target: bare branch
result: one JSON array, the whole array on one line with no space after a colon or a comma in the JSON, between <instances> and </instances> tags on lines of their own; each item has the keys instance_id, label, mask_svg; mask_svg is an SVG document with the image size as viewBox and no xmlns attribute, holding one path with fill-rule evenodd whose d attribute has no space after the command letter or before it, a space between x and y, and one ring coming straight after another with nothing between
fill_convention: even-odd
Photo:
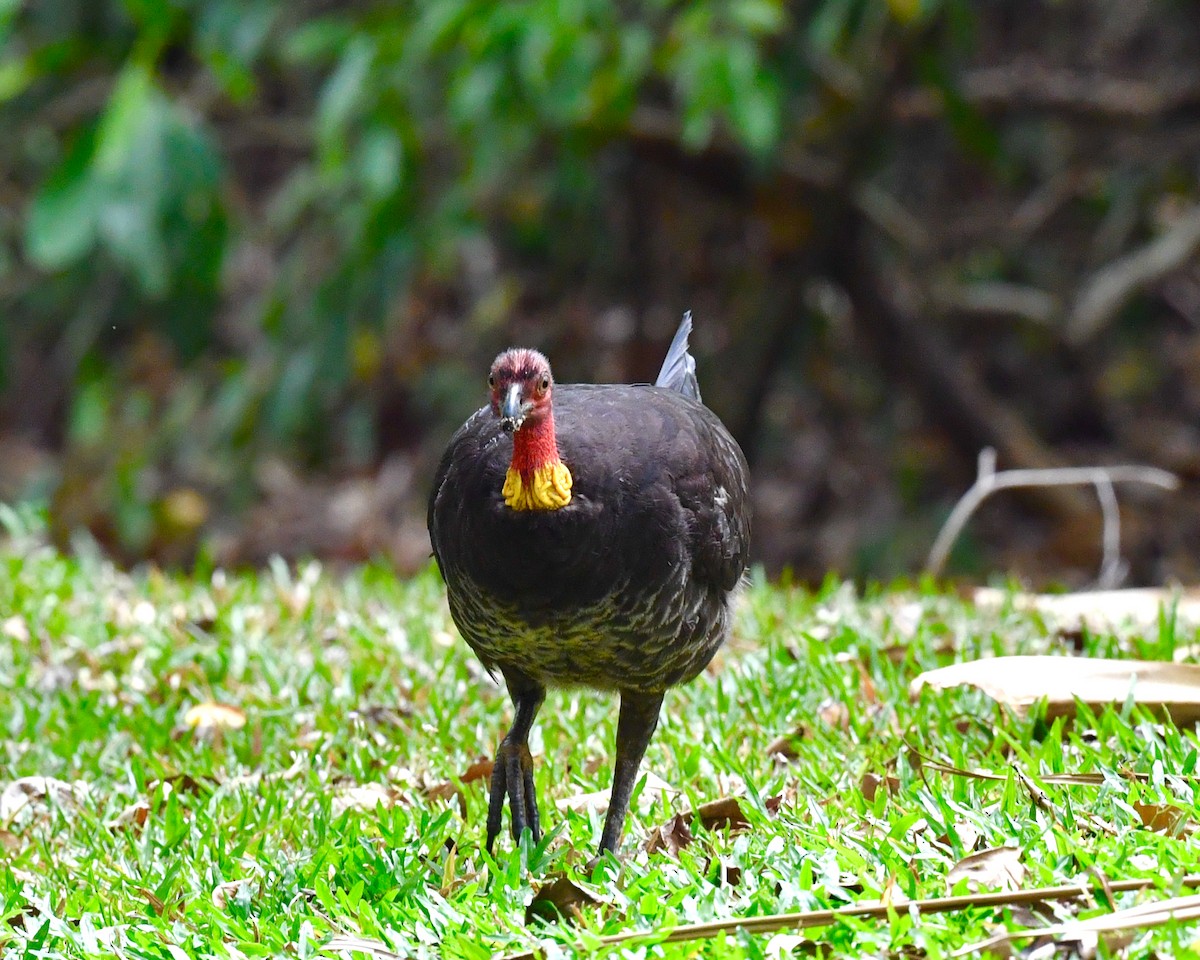
<instances>
[{"instance_id":1,"label":"bare branch","mask_svg":"<svg viewBox=\"0 0 1200 960\"><path fill-rule=\"evenodd\" d=\"M852 198L857 208L878 227L907 249L923 252L929 251L933 245L931 236L924 222L908 210L895 198L874 183L867 183L853 189Z\"/></svg>"},{"instance_id":2,"label":"bare branch","mask_svg":"<svg viewBox=\"0 0 1200 960\"><path fill-rule=\"evenodd\" d=\"M1100 572L1097 581L1097 589L1108 590L1117 588L1124 579L1128 569L1120 555L1120 525L1119 506L1111 479L1106 476L1097 480L1095 486L1102 513L1103 523L1103 554Z\"/></svg>"},{"instance_id":3,"label":"bare branch","mask_svg":"<svg viewBox=\"0 0 1200 960\"><path fill-rule=\"evenodd\" d=\"M965 313L1004 316L1013 316L1042 325L1049 326L1060 314L1059 300L1051 294L1031 286L1004 282L977 282L953 286L938 298L944 298L946 305Z\"/></svg>"},{"instance_id":4,"label":"bare branch","mask_svg":"<svg viewBox=\"0 0 1200 960\"><path fill-rule=\"evenodd\" d=\"M1046 66L1023 57L1011 63L971 70L962 75L959 85L961 96L978 109L989 112L1016 110L1039 110L1103 120L1127 120L1157 118L1200 102L1200 79L1192 75L1180 75L1157 83L1141 80L1092 74ZM893 114L902 121L922 120L941 115L944 109L943 99L934 90L910 88L893 99Z\"/></svg>"},{"instance_id":5,"label":"bare branch","mask_svg":"<svg viewBox=\"0 0 1200 960\"><path fill-rule=\"evenodd\" d=\"M1123 573L1119 550L1119 517L1113 483L1143 483L1169 490L1177 490L1181 482L1176 475L1158 468L1136 465L1122 465L1107 467L1077 467L1034 469L1018 469L1000 472L995 471L996 455L993 449L987 448L980 452L977 479L956 505L936 538L926 563L926 572L935 577L941 574L951 549L969 518L987 497L1000 490L1025 487L1077 486L1087 485L1096 486L1104 517L1104 557L1100 576L1102 584Z\"/></svg>"},{"instance_id":6,"label":"bare branch","mask_svg":"<svg viewBox=\"0 0 1200 960\"><path fill-rule=\"evenodd\" d=\"M1137 250L1101 268L1084 285L1066 322L1064 333L1068 341L1078 345L1091 338L1110 321L1139 289L1162 278L1180 267L1200 249L1200 206L1194 206L1181 216L1164 234Z\"/></svg>"}]
</instances>

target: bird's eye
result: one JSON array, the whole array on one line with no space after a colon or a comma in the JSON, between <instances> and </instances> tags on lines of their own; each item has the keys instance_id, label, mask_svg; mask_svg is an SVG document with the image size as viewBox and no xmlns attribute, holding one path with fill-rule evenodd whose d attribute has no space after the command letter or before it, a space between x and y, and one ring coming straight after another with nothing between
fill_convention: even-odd
<instances>
[{"instance_id":1,"label":"bird's eye","mask_svg":"<svg viewBox=\"0 0 1200 960\"><path fill-rule=\"evenodd\" d=\"M550 382L548 377L543 377L540 383L540 390L543 392L547 390L550 386Z\"/></svg>"},{"instance_id":2,"label":"bird's eye","mask_svg":"<svg viewBox=\"0 0 1200 960\"><path fill-rule=\"evenodd\" d=\"M495 387L495 378L493 374L489 374L487 381L489 387Z\"/></svg>"}]
</instances>

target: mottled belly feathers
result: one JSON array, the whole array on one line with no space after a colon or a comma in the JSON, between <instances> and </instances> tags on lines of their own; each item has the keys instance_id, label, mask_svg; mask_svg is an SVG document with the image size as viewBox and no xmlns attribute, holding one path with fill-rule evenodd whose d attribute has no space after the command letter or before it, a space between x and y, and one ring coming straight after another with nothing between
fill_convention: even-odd
<instances>
[{"instance_id":1,"label":"mottled belly feathers","mask_svg":"<svg viewBox=\"0 0 1200 960\"><path fill-rule=\"evenodd\" d=\"M516 511L505 504L502 492L514 445L488 407L478 412L455 435L440 466L429 510L434 550L446 581L452 614L464 637L490 669L512 664L545 684L661 690L695 676L708 663L728 632L730 595L746 565L748 542L746 472L741 453L715 416L698 401L661 388L646 386L565 385L554 388L554 412L560 453L574 480L571 502L556 511Z\"/></svg>"}]
</instances>

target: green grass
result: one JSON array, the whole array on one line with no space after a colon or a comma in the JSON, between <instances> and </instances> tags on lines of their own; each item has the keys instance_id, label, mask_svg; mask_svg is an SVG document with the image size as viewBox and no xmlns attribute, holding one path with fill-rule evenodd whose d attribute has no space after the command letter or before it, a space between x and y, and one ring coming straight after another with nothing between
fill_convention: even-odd
<instances>
[{"instance_id":1,"label":"green grass","mask_svg":"<svg viewBox=\"0 0 1200 960\"><path fill-rule=\"evenodd\" d=\"M0 790L17 777L47 776L83 784L75 799L30 804L0 825L0 958L316 956L335 932L385 940L402 956L483 958L544 943L554 956L590 956L600 935L874 900L946 896L948 872L971 848L1019 846L1026 888L1089 878L1152 877L1151 891L1118 895L1117 906L1180 893L1177 881L1197 860L1188 840L1144 828L1134 803L1172 804L1199 820L1196 734L1121 709L1070 724L1007 716L980 694L907 694L920 670L985 653L1070 651L1033 616L1011 612L984 616L954 597L926 591L857 593L833 581L815 593L754 582L744 597L733 642L707 674L670 696L645 766L680 792L636 809L627 825L624 864L581 874L599 836L601 814L556 810L556 802L610 786L615 701L589 691L551 692L536 728L537 781L549 836L534 850L503 839L494 862L481 851L487 793L481 781L434 791L493 750L511 715L507 699L454 633L434 570L404 583L380 566L334 575L315 566L188 578L147 570L125 575L87 551L68 559L41 545L37 522L7 514L16 532L0 555ZM810 956L938 956L1033 915L981 909L917 918L900 906L888 920L855 920L808 932ZM702 831L678 856L640 851L647 832L677 812L737 792L750 828L737 834ZM600 897L576 923L526 924L526 904L548 875L564 869ZM653 945L653 936L624 949L627 956L768 957L782 942L732 932L713 940ZM1085 636L1087 653L1167 655L1196 639L1166 619L1154 637ZM1185 925L1138 933L1120 956L1196 956L1196 929ZM244 728L201 737L184 722L189 708L210 701L236 706L247 716ZM1109 772L1101 786L1042 786L1050 803L1035 806L1013 768L1032 777L1065 772ZM917 755L1002 774L997 782L920 771ZM380 785L383 804L343 809L367 783ZM791 763L768 756L768 744L793 730ZM867 773L898 778L868 801L860 784ZM1102 912L1096 903L1053 906L1061 917ZM1140 784L1117 776L1127 768L1150 776Z\"/></svg>"}]
</instances>

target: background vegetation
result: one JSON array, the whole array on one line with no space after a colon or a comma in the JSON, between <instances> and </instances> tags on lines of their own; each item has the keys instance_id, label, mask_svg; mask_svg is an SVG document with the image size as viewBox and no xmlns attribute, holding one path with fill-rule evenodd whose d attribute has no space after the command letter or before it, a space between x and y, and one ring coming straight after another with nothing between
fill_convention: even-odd
<instances>
[{"instance_id":1,"label":"background vegetation","mask_svg":"<svg viewBox=\"0 0 1200 960\"><path fill-rule=\"evenodd\" d=\"M934 0L854 0L607 3L600 0L432 0L422 3L249 0L0 0L0 292L0 498L50 497L59 542L85 527L122 559L258 561L275 552L354 558L385 553L409 569L425 559L421 511L430 464L459 418L480 402L483 372L494 349L517 340L547 349L561 379L647 379L683 309L694 309L705 396L737 433L755 466L758 556L772 568L884 575L913 569L985 444L998 447L1002 467L1142 459L1195 478L1200 461L1200 278L1194 255L1200 240L1200 25L1187 4ZM957 569L1015 568L1039 579L1090 577L1099 552L1098 522L1087 496L1038 497L990 507ZM1192 483L1177 498L1126 503L1125 543L1135 579L1194 578L1200 502Z\"/></svg>"}]
</instances>

